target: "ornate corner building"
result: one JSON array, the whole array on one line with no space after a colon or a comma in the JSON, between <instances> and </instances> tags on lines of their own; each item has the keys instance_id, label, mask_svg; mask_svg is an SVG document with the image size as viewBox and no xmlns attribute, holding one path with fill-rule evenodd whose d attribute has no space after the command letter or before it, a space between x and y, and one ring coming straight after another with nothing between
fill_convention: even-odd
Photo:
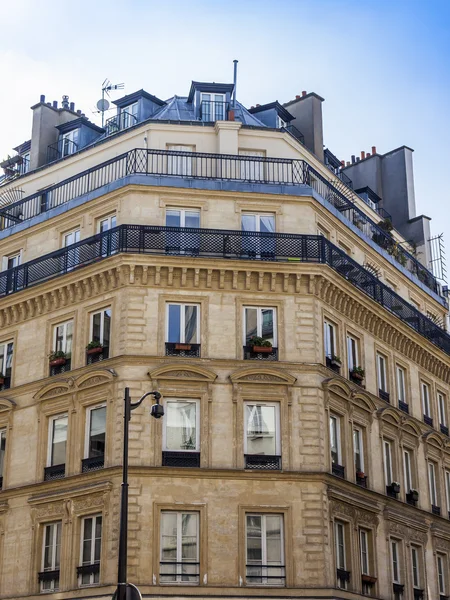
<instances>
[{"instance_id":1,"label":"ornate corner building","mask_svg":"<svg viewBox=\"0 0 450 600\"><path fill-rule=\"evenodd\" d=\"M415 214L412 150L404 146L382 155L373 150L343 164L324 146L320 96L304 93L282 106L277 102L245 109L235 97L233 84L193 82L188 96L163 100L142 90L115 101L117 112L102 128L92 123L64 96L62 105L41 100L33 108L32 137L3 163L0 193L0 598L111 598L117 579L124 387L130 387L133 400L152 389L162 392L165 416L156 422L144 403L130 421L129 579L149 598L375 598L401 600L450 598L450 483L449 394L450 338L445 328L448 306L443 287L430 270L429 219Z\"/></svg>"}]
</instances>

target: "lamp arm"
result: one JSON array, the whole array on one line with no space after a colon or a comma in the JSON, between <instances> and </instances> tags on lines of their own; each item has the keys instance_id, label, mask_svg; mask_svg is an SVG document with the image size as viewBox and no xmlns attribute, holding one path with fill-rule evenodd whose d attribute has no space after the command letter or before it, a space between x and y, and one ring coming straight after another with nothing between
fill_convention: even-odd
<instances>
[{"instance_id":1,"label":"lamp arm","mask_svg":"<svg viewBox=\"0 0 450 600\"><path fill-rule=\"evenodd\" d=\"M150 391L152 392L148 392L141 397L137 402L131 403L130 404L130 409L133 410L137 408L141 405L145 398L151 395L153 395L157 403L161 397L161 394L157 391Z\"/></svg>"}]
</instances>

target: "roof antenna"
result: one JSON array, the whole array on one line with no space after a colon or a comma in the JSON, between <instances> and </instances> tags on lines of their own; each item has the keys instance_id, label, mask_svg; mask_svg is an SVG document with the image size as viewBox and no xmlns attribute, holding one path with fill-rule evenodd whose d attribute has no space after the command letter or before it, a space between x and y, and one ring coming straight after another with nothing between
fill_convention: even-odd
<instances>
[{"instance_id":1,"label":"roof antenna","mask_svg":"<svg viewBox=\"0 0 450 600\"><path fill-rule=\"evenodd\" d=\"M236 97L237 77L237 68L238 60L235 59L233 62L234 62L234 80L233 99L233 107L235 110L236 106Z\"/></svg>"},{"instance_id":2,"label":"roof antenna","mask_svg":"<svg viewBox=\"0 0 450 600\"><path fill-rule=\"evenodd\" d=\"M102 129L104 126L104 113L108 110L110 105L109 101L105 97L105 93L110 98L109 92L113 90L124 89L124 83L115 84L111 84L110 79L105 79L102 85L102 98L97 102L97 106L98 112L100 112L102 116Z\"/></svg>"}]
</instances>

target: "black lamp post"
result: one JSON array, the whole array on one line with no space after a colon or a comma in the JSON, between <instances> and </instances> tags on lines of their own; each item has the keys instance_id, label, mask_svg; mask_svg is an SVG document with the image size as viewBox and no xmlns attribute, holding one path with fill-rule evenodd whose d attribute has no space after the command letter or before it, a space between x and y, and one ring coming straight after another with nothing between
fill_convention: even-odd
<instances>
[{"instance_id":1,"label":"black lamp post","mask_svg":"<svg viewBox=\"0 0 450 600\"><path fill-rule=\"evenodd\" d=\"M124 424L123 447L123 477L121 495L120 530L119 546L118 569L118 577L117 600L126 600L127 596L127 549L128 527L128 455L129 433L129 423L131 416L131 411L140 406L146 397L151 395L155 398L155 403L151 408L151 415L155 418L160 419L164 414L164 407L158 403L162 395L157 391L148 392L141 397L139 401L132 403L130 397L129 388L126 386L124 398Z\"/></svg>"}]
</instances>

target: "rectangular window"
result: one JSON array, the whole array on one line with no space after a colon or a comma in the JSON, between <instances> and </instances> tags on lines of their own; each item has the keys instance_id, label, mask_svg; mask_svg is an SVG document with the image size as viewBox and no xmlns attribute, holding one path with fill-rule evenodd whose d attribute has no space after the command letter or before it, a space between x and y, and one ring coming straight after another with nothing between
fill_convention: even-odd
<instances>
[{"instance_id":1,"label":"rectangular window","mask_svg":"<svg viewBox=\"0 0 450 600\"><path fill-rule=\"evenodd\" d=\"M103 233L107 231L116 227L117 225L117 221L115 213L107 216L103 217L97 221L97 232L99 233Z\"/></svg>"},{"instance_id":2,"label":"rectangular window","mask_svg":"<svg viewBox=\"0 0 450 600\"><path fill-rule=\"evenodd\" d=\"M193 176L193 166L194 167L196 163L192 154L194 151L195 146L169 144L166 149L177 154L167 154L167 174L172 175ZM186 224L188 225L171 225L174 226L199 227L199 224L195 225ZM192 209L184 212L194 213L198 213L198 221L199 219L199 211ZM172 212L181 212L176 209L168 209ZM166 226L170 224L166 222Z\"/></svg>"},{"instance_id":3,"label":"rectangular window","mask_svg":"<svg viewBox=\"0 0 450 600\"><path fill-rule=\"evenodd\" d=\"M200 233L197 231L189 231L189 228L199 229L200 225L200 211L196 209L188 209L166 208L166 227L170 229L165 230L165 244L167 254L173 254L177 255L181 254L198 255L200 247ZM174 164L173 168L182 168L183 171L188 171L188 164L184 162L180 165ZM178 156L172 157L168 156L168 160L174 161L185 161L187 158Z\"/></svg>"},{"instance_id":4,"label":"rectangular window","mask_svg":"<svg viewBox=\"0 0 450 600\"><path fill-rule=\"evenodd\" d=\"M281 455L280 434L279 403L255 403L245 402L245 421L244 454L277 456Z\"/></svg>"},{"instance_id":5,"label":"rectangular window","mask_svg":"<svg viewBox=\"0 0 450 600\"><path fill-rule=\"evenodd\" d=\"M199 406L199 400L166 400L165 405L165 413L163 424L163 446L166 451L199 452L200 448Z\"/></svg>"},{"instance_id":6,"label":"rectangular window","mask_svg":"<svg viewBox=\"0 0 450 600\"><path fill-rule=\"evenodd\" d=\"M393 481L393 476L392 453L391 444L388 440L384 440L384 460L385 480L386 486L390 486Z\"/></svg>"},{"instance_id":7,"label":"rectangular window","mask_svg":"<svg viewBox=\"0 0 450 600\"><path fill-rule=\"evenodd\" d=\"M200 228L200 211L196 209L189 209L167 208L166 213L166 227Z\"/></svg>"},{"instance_id":8,"label":"rectangular window","mask_svg":"<svg viewBox=\"0 0 450 600\"><path fill-rule=\"evenodd\" d=\"M411 460L411 451L405 449L403 453L404 463L404 473L405 493L409 493L413 487Z\"/></svg>"},{"instance_id":9,"label":"rectangular window","mask_svg":"<svg viewBox=\"0 0 450 600\"><path fill-rule=\"evenodd\" d=\"M364 473L364 459L363 438L363 434L362 429L354 428L353 433L353 447L354 455L355 469L356 473Z\"/></svg>"},{"instance_id":10,"label":"rectangular window","mask_svg":"<svg viewBox=\"0 0 450 600\"><path fill-rule=\"evenodd\" d=\"M61 145L60 149L61 153L61 157L65 157L74 153L78 150L79 129L75 129L71 131L63 134L61 140Z\"/></svg>"},{"instance_id":11,"label":"rectangular window","mask_svg":"<svg viewBox=\"0 0 450 600\"><path fill-rule=\"evenodd\" d=\"M225 120L226 116L225 103L225 95L223 94L201 93L201 121L207 121L214 122L218 120Z\"/></svg>"},{"instance_id":12,"label":"rectangular window","mask_svg":"<svg viewBox=\"0 0 450 600\"><path fill-rule=\"evenodd\" d=\"M345 524L335 520L335 541L336 563L336 568L340 570L346 571L346 555L345 532ZM341 583L340 587L343 587Z\"/></svg>"},{"instance_id":13,"label":"rectangular window","mask_svg":"<svg viewBox=\"0 0 450 600\"><path fill-rule=\"evenodd\" d=\"M406 397L405 374L405 369L397 365L396 370L397 394L397 398L398 402L406 403Z\"/></svg>"},{"instance_id":14,"label":"rectangular window","mask_svg":"<svg viewBox=\"0 0 450 600\"><path fill-rule=\"evenodd\" d=\"M436 479L436 470L434 462L428 462L429 485L430 501L432 506L438 506L437 496Z\"/></svg>"},{"instance_id":15,"label":"rectangular window","mask_svg":"<svg viewBox=\"0 0 450 600\"><path fill-rule=\"evenodd\" d=\"M103 457L105 453L106 423L106 405L100 405L88 409L86 417L86 425L87 429L86 434L85 457L88 458L92 458Z\"/></svg>"},{"instance_id":16,"label":"rectangular window","mask_svg":"<svg viewBox=\"0 0 450 600\"><path fill-rule=\"evenodd\" d=\"M332 464L341 465L341 458L340 435L340 418L334 415L330 415L330 440L331 454Z\"/></svg>"},{"instance_id":17,"label":"rectangular window","mask_svg":"<svg viewBox=\"0 0 450 600\"><path fill-rule=\"evenodd\" d=\"M8 270L17 267L21 264L21 251L10 255L6 256L3 257L3 261L2 270Z\"/></svg>"},{"instance_id":18,"label":"rectangular window","mask_svg":"<svg viewBox=\"0 0 450 600\"><path fill-rule=\"evenodd\" d=\"M199 549L199 512L180 512L166 511L161 513L161 540L160 583L183 583L198 584L200 576Z\"/></svg>"},{"instance_id":19,"label":"rectangular window","mask_svg":"<svg viewBox=\"0 0 450 600\"><path fill-rule=\"evenodd\" d=\"M67 251L67 269L68 271L72 270L75 266L78 266L80 262L80 249L78 246L75 248L69 248ZM68 232L63 235L62 245L66 248L80 241L80 228L72 231Z\"/></svg>"},{"instance_id":20,"label":"rectangular window","mask_svg":"<svg viewBox=\"0 0 450 600\"><path fill-rule=\"evenodd\" d=\"M65 465L66 459L67 435L68 431L68 415L66 414L53 417L49 420L49 440L48 447L47 466Z\"/></svg>"},{"instance_id":21,"label":"rectangular window","mask_svg":"<svg viewBox=\"0 0 450 600\"><path fill-rule=\"evenodd\" d=\"M386 359L382 354L377 354L377 360L378 380L379 390L386 392L388 391L387 386L387 370Z\"/></svg>"},{"instance_id":22,"label":"rectangular window","mask_svg":"<svg viewBox=\"0 0 450 600\"><path fill-rule=\"evenodd\" d=\"M399 542L395 540L391 540L390 547L391 545L391 552L392 574L392 579L394 583L400 583L401 581L400 555L400 551Z\"/></svg>"},{"instance_id":23,"label":"rectangular window","mask_svg":"<svg viewBox=\"0 0 450 600\"><path fill-rule=\"evenodd\" d=\"M138 103L136 102L121 108L120 112L121 124L121 128L124 129L131 127L137 123L138 107Z\"/></svg>"},{"instance_id":24,"label":"rectangular window","mask_svg":"<svg viewBox=\"0 0 450 600\"><path fill-rule=\"evenodd\" d=\"M413 586L415 588L420 588L420 583L421 579L420 574L420 567L419 548L412 546L411 549L412 572Z\"/></svg>"},{"instance_id":25,"label":"rectangular window","mask_svg":"<svg viewBox=\"0 0 450 600\"><path fill-rule=\"evenodd\" d=\"M283 516L275 514L246 514L246 585L285 585L284 541L283 526Z\"/></svg>"},{"instance_id":26,"label":"rectangular window","mask_svg":"<svg viewBox=\"0 0 450 600\"><path fill-rule=\"evenodd\" d=\"M241 158L239 159L240 165L240 178L247 181L265 181L265 166L264 159L266 155L265 151L255 150L247 150L239 149L238 153ZM280 176L276 174L271 174L271 181L276 181ZM250 156L258 159L260 160L251 160ZM280 179L283 179L282 174Z\"/></svg>"},{"instance_id":27,"label":"rectangular window","mask_svg":"<svg viewBox=\"0 0 450 600\"><path fill-rule=\"evenodd\" d=\"M3 486L3 481L5 466L6 441L6 429L1 429L0 432L0 490Z\"/></svg>"},{"instance_id":28,"label":"rectangular window","mask_svg":"<svg viewBox=\"0 0 450 600\"><path fill-rule=\"evenodd\" d=\"M80 241L80 229L76 229L76 230L71 231L64 234L63 239L63 247L66 247Z\"/></svg>"},{"instance_id":29,"label":"rectangular window","mask_svg":"<svg viewBox=\"0 0 450 600\"><path fill-rule=\"evenodd\" d=\"M41 591L57 591L59 588L59 578L60 562L61 538L62 522L56 522L45 525L43 535L42 575L41 579ZM52 572L51 576L48 572Z\"/></svg>"},{"instance_id":30,"label":"rectangular window","mask_svg":"<svg viewBox=\"0 0 450 600\"><path fill-rule=\"evenodd\" d=\"M351 372L355 368L359 366L358 340L352 336L348 335L347 338L347 350L348 370Z\"/></svg>"},{"instance_id":31,"label":"rectangular window","mask_svg":"<svg viewBox=\"0 0 450 600\"><path fill-rule=\"evenodd\" d=\"M440 392L438 392L437 397L438 401L438 405L439 415L440 425L444 426L445 428L447 425L447 419L446 400L446 396Z\"/></svg>"},{"instance_id":32,"label":"rectangular window","mask_svg":"<svg viewBox=\"0 0 450 600\"><path fill-rule=\"evenodd\" d=\"M331 360L337 354L336 347L337 349L336 340L336 329L335 325L326 320L324 322L324 343L325 357Z\"/></svg>"},{"instance_id":33,"label":"rectangular window","mask_svg":"<svg viewBox=\"0 0 450 600\"><path fill-rule=\"evenodd\" d=\"M437 554L437 564L438 584L438 588L440 596L446 596L447 584L447 556L442 554Z\"/></svg>"},{"instance_id":34,"label":"rectangular window","mask_svg":"<svg viewBox=\"0 0 450 600\"><path fill-rule=\"evenodd\" d=\"M360 533L360 548L361 570L361 574L366 575L370 575L370 567L369 544L369 532L361 528Z\"/></svg>"},{"instance_id":35,"label":"rectangular window","mask_svg":"<svg viewBox=\"0 0 450 600\"><path fill-rule=\"evenodd\" d=\"M12 372L13 348L13 343L14 342L10 341L0 343L0 390L9 388L11 384Z\"/></svg>"},{"instance_id":36,"label":"rectangular window","mask_svg":"<svg viewBox=\"0 0 450 600\"><path fill-rule=\"evenodd\" d=\"M423 413L424 416L431 417L430 404L430 398L429 385L423 382L421 384L422 401Z\"/></svg>"},{"instance_id":37,"label":"rectangular window","mask_svg":"<svg viewBox=\"0 0 450 600\"><path fill-rule=\"evenodd\" d=\"M276 243L275 238L265 234L270 234L275 232L275 215L270 213L243 213L241 217L241 227L243 232L248 232L250 235L242 235L241 241L242 247L242 254L254 258L267 257L274 258L276 253Z\"/></svg>"},{"instance_id":38,"label":"rectangular window","mask_svg":"<svg viewBox=\"0 0 450 600\"><path fill-rule=\"evenodd\" d=\"M110 307L91 314L90 337L91 341L99 342L104 348L109 348L110 343L111 325L111 318L112 312Z\"/></svg>"},{"instance_id":39,"label":"rectangular window","mask_svg":"<svg viewBox=\"0 0 450 600\"><path fill-rule=\"evenodd\" d=\"M249 346L252 342L252 338L261 338L265 341L270 342L273 348L277 346L276 308L244 307L244 345Z\"/></svg>"},{"instance_id":40,"label":"rectangular window","mask_svg":"<svg viewBox=\"0 0 450 600\"><path fill-rule=\"evenodd\" d=\"M53 350L56 352L63 352L70 357L72 350L73 328L73 322L72 320L55 326L53 330Z\"/></svg>"},{"instance_id":41,"label":"rectangular window","mask_svg":"<svg viewBox=\"0 0 450 600\"><path fill-rule=\"evenodd\" d=\"M79 582L81 586L99 583L100 568L102 529L102 515L97 515L92 517L87 517L82 520L81 560L81 564L78 570L79 574Z\"/></svg>"},{"instance_id":42,"label":"rectangular window","mask_svg":"<svg viewBox=\"0 0 450 600\"><path fill-rule=\"evenodd\" d=\"M167 321L166 340L170 343L175 343L198 344L200 341L200 322L199 315L200 309L199 305L189 304L183 304L169 303L167 306Z\"/></svg>"},{"instance_id":43,"label":"rectangular window","mask_svg":"<svg viewBox=\"0 0 450 600\"><path fill-rule=\"evenodd\" d=\"M448 514L450 517L450 471L446 470L445 473L445 478L446 494L447 508Z\"/></svg>"}]
</instances>

